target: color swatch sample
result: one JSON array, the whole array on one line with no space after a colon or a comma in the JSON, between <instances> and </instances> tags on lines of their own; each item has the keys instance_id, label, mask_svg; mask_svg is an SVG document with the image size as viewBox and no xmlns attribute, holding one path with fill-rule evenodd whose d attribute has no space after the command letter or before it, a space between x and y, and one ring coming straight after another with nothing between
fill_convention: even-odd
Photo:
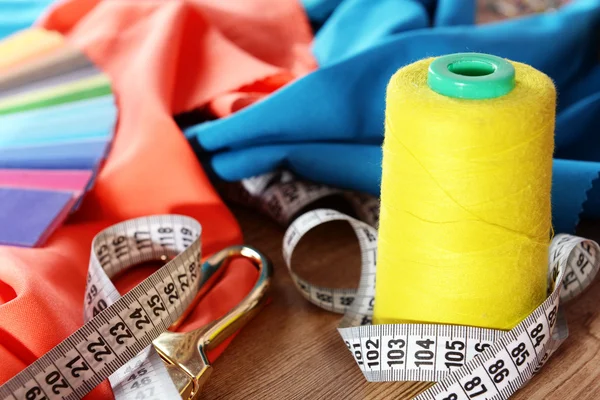
<instances>
[{"instance_id":1,"label":"color swatch sample","mask_svg":"<svg viewBox=\"0 0 600 400\"><path fill-rule=\"evenodd\" d=\"M24 246L35 246L43 242L53 229L61 223L69 212L69 207L74 203L75 199L72 193L64 191L51 191L23 189L0 188L0 203L3 209L0 213L0 244L4 244Z\"/></svg>"},{"instance_id":2,"label":"color swatch sample","mask_svg":"<svg viewBox=\"0 0 600 400\"><path fill-rule=\"evenodd\" d=\"M91 170L32 170L10 169L0 169L0 187L25 188L41 189L71 191L76 192L83 192L91 180L93 175Z\"/></svg>"},{"instance_id":3,"label":"color swatch sample","mask_svg":"<svg viewBox=\"0 0 600 400\"><path fill-rule=\"evenodd\" d=\"M70 46L56 33L37 28L32 28L20 32L0 42L0 114L0 244L23 246L39 246L65 219L80 203L83 195L92 187L93 181L109 150L117 119L117 110L109 78L77 49Z\"/></svg>"}]
</instances>

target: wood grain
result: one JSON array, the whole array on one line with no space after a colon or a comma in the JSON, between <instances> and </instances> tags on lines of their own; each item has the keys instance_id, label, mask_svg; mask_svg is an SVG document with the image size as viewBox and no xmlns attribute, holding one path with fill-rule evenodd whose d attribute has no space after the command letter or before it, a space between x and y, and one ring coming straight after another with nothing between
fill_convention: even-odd
<instances>
[{"instance_id":1,"label":"wood grain","mask_svg":"<svg viewBox=\"0 0 600 400\"><path fill-rule=\"evenodd\" d=\"M392 399L410 399L428 387L429 383L398 382L388 383L367 383L338 334L336 328L341 316L320 309L304 300L294 287L285 267L281 254L281 245L284 229L252 211L234 208L234 212L243 227L246 242L262 250L272 259L275 267L275 275L271 303L243 329L214 365L214 371L203 391L202 399ZM600 311L600 284L597 280L584 294L567 305L565 310L570 330L570 336L539 374L529 384L514 395L512 399L547 400L600 399ZM293 261L295 267L302 276L309 276L314 283L339 287L355 286L359 275L358 246L349 227L343 223L332 223L317 230L302 242ZM597 240L600 235L600 223L583 223L578 233Z\"/></svg>"}]
</instances>

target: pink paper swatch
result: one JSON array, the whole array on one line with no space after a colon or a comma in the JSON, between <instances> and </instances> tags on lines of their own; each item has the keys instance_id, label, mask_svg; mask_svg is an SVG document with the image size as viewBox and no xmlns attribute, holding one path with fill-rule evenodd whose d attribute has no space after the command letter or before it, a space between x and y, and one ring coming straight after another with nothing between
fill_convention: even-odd
<instances>
[{"instance_id":1,"label":"pink paper swatch","mask_svg":"<svg viewBox=\"0 0 600 400\"><path fill-rule=\"evenodd\" d=\"M75 195L79 195L84 192L94 172L90 170L31 170L9 169L0 169L0 187L27 188L63 191L73 191Z\"/></svg>"}]
</instances>

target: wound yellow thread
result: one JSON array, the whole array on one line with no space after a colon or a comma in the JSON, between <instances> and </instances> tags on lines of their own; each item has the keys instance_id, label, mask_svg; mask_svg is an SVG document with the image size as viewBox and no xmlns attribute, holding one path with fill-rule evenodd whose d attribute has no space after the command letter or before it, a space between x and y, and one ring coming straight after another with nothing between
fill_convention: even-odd
<instances>
[{"instance_id":1,"label":"wound yellow thread","mask_svg":"<svg viewBox=\"0 0 600 400\"><path fill-rule=\"evenodd\" d=\"M547 262L551 230L551 204L550 197L556 93L553 83L546 75L525 64L513 62L516 77L514 89L497 98L479 100L454 98L435 93L427 84L428 68L433 59L425 59L400 69L391 79L387 89L385 131L374 319L375 323L419 322L457 324L502 329L511 329L545 299Z\"/></svg>"}]
</instances>

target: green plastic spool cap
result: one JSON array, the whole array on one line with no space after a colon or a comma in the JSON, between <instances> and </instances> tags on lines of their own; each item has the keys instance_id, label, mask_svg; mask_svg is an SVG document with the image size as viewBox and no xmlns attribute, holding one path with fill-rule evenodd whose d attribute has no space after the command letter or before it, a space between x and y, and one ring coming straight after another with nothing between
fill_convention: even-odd
<instances>
[{"instance_id":1,"label":"green plastic spool cap","mask_svg":"<svg viewBox=\"0 0 600 400\"><path fill-rule=\"evenodd\" d=\"M432 90L438 93L449 97L465 99L488 99L502 96L510 92L515 87L515 70L513 65L505 59L493 55L478 53L457 53L436 58L429 66L427 83Z\"/></svg>"}]
</instances>

